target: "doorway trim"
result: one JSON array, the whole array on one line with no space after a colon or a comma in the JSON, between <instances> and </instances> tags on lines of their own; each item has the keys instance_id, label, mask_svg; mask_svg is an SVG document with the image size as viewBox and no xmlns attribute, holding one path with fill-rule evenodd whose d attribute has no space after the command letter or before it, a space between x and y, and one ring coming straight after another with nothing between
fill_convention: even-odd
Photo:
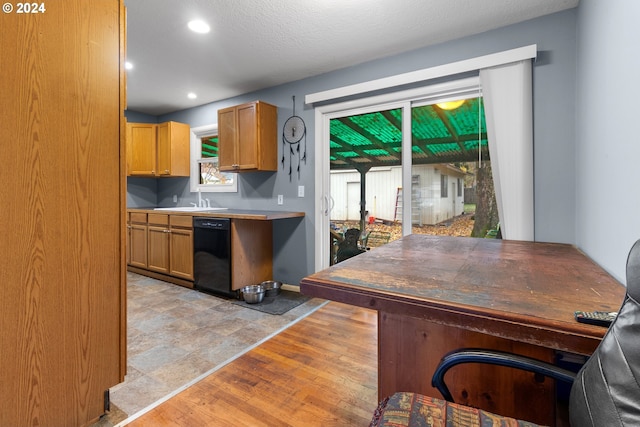
<instances>
[{"instance_id":1,"label":"doorway trim","mask_svg":"<svg viewBox=\"0 0 640 427\"><path fill-rule=\"evenodd\" d=\"M315 107L315 173L316 171L314 218L316 226L315 237L315 270L318 271L329 266L329 256L328 239L321 238L329 234L329 221L324 219L328 214L330 202L328 193L329 183L329 118L327 114L384 103L418 100L422 98L438 97L440 101L455 100L456 92L463 93L462 87L456 88L455 84L461 84L465 79L422 87L412 90L400 91L364 98L365 94L370 94L376 91L391 91L395 88L410 84L424 83L437 78L452 78L456 75L467 72L472 72L537 58L537 44L522 47L414 71L306 95L305 103L310 104L335 101L355 96L356 100L339 102ZM403 169L403 185L410 183L410 172ZM410 156L409 150L403 150L403 165ZM476 79L475 92L480 87L479 78ZM441 88L442 92L438 96L436 88ZM403 132L409 124L403 124ZM461 95L456 99L468 97Z\"/></svg>"}]
</instances>

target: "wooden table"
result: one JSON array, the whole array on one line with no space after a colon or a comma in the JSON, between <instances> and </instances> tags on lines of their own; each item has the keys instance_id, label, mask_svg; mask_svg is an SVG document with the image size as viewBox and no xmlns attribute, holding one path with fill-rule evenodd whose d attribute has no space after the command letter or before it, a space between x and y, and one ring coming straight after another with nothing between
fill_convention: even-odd
<instances>
[{"instance_id":1,"label":"wooden table","mask_svg":"<svg viewBox=\"0 0 640 427\"><path fill-rule=\"evenodd\" d=\"M464 347L479 347L505 350L553 362L558 351L588 356L596 347L607 329L575 322L574 310L592 311L596 310L617 311L626 292L623 286L576 248L570 245L436 236L410 235L306 277L301 282L301 290L304 294L378 310L378 341L379 397L383 398L397 391L413 391L437 397L442 397L430 384L431 376L441 357L449 351ZM536 382L532 375L505 368L469 365L456 367L445 377L457 402L473 405L495 412L549 425L555 425L555 395L553 381Z\"/></svg>"}]
</instances>

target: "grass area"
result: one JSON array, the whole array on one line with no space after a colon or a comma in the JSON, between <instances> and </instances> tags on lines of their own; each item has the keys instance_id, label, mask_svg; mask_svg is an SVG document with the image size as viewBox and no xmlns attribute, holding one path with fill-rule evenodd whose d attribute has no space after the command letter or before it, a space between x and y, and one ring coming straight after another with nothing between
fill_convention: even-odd
<instances>
[{"instance_id":1,"label":"grass area","mask_svg":"<svg viewBox=\"0 0 640 427\"><path fill-rule=\"evenodd\" d=\"M464 210L465 214L471 213L475 213L476 208L476 204L464 204Z\"/></svg>"}]
</instances>

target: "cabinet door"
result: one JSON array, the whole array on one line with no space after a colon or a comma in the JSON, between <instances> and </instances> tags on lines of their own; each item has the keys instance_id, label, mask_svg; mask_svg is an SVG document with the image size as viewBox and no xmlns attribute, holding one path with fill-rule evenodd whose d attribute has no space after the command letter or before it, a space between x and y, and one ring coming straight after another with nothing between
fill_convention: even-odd
<instances>
[{"instance_id":1,"label":"cabinet door","mask_svg":"<svg viewBox=\"0 0 640 427\"><path fill-rule=\"evenodd\" d=\"M172 166L171 149L171 140L170 127L168 122L157 125L157 132L157 175L171 175L172 171L171 164Z\"/></svg>"},{"instance_id":2,"label":"cabinet door","mask_svg":"<svg viewBox=\"0 0 640 427\"><path fill-rule=\"evenodd\" d=\"M169 273L169 263L170 265L169 254L170 243L169 239L170 233L167 227L148 226L148 243L147 247L148 251L148 269L151 270L163 273Z\"/></svg>"},{"instance_id":3,"label":"cabinet door","mask_svg":"<svg viewBox=\"0 0 640 427\"><path fill-rule=\"evenodd\" d=\"M237 111L237 129L238 165L238 169L258 169L258 141L257 126L256 103L251 103L238 106Z\"/></svg>"},{"instance_id":4,"label":"cabinet door","mask_svg":"<svg viewBox=\"0 0 640 427\"><path fill-rule=\"evenodd\" d=\"M158 146L157 163L158 175L165 176L182 176L186 177L190 176L190 127L188 124L170 121L158 125L157 140Z\"/></svg>"},{"instance_id":5,"label":"cabinet door","mask_svg":"<svg viewBox=\"0 0 640 427\"><path fill-rule=\"evenodd\" d=\"M231 107L225 109L219 110L218 115L219 156L219 169L222 171L232 171L236 170L237 161L236 158L237 143L236 120L236 107Z\"/></svg>"},{"instance_id":6,"label":"cabinet door","mask_svg":"<svg viewBox=\"0 0 640 427\"><path fill-rule=\"evenodd\" d=\"M264 221L233 219L231 223L232 290L238 290L244 286L254 284L273 279L273 252L272 248L273 234L272 221Z\"/></svg>"},{"instance_id":7,"label":"cabinet door","mask_svg":"<svg viewBox=\"0 0 640 427\"><path fill-rule=\"evenodd\" d=\"M147 226L139 224L130 224L129 233L129 265L137 267L147 269Z\"/></svg>"},{"instance_id":8,"label":"cabinet door","mask_svg":"<svg viewBox=\"0 0 640 427\"><path fill-rule=\"evenodd\" d=\"M278 152L277 137L277 107L273 105L262 102L258 102L256 107L257 125L256 124L257 134L257 161L259 170L266 171L277 171L279 165L277 156Z\"/></svg>"},{"instance_id":9,"label":"cabinet door","mask_svg":"<svg viewBox=\"0 0 640 427\"><path fill-rule=\"evenodd\" d=\"M157 125L153 124L137 123L127 123L127 139L128 175L154 175L156 172L156 131Z\"/></svg>"},{"instance_id":10,"label":"cabinet door","mask_svg":"<svg viewBox=\"0 0 640 427\"><path fill-rule=\"evenodd\" d=\"M172 228L170 235L170 274L177 277L189 280L194 280L193 269L193 229L186 229Z\"/></svg>"}]
</instances>

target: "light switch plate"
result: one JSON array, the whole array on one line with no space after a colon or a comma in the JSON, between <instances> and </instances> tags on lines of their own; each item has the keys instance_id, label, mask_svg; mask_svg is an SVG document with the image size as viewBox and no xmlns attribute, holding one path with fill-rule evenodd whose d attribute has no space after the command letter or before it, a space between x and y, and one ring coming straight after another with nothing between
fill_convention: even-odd
<instances>
[{"instance_id":1,"label":"light switch plate","mask_svg":"<svg viewBox=\"0 0 640 427\"><path fill-rule=\"evenodd\" d=\"M283 195L278 195L277 201L278 205L283 205Z\"/></svg>"},{"instance_id":2,"label":"light switch plate","mask_svg":"<svg viewBox=\"0 0 640 427\"><path fill-rule=\"evenodd\" d=\"M173 195L173 202L176 203L177 203L178 200L177 195Z\"/></svg>"},{"instance_id":3,"label":"light switch plate","mask_svg":"<svg viewBox=\"0 0 640 427\"><path fill-rule=\"evenodd\" d=\"M298 186L298 197L304 197L304 187L305 186L302 185Z\"/></svg>"}]
</instances>

